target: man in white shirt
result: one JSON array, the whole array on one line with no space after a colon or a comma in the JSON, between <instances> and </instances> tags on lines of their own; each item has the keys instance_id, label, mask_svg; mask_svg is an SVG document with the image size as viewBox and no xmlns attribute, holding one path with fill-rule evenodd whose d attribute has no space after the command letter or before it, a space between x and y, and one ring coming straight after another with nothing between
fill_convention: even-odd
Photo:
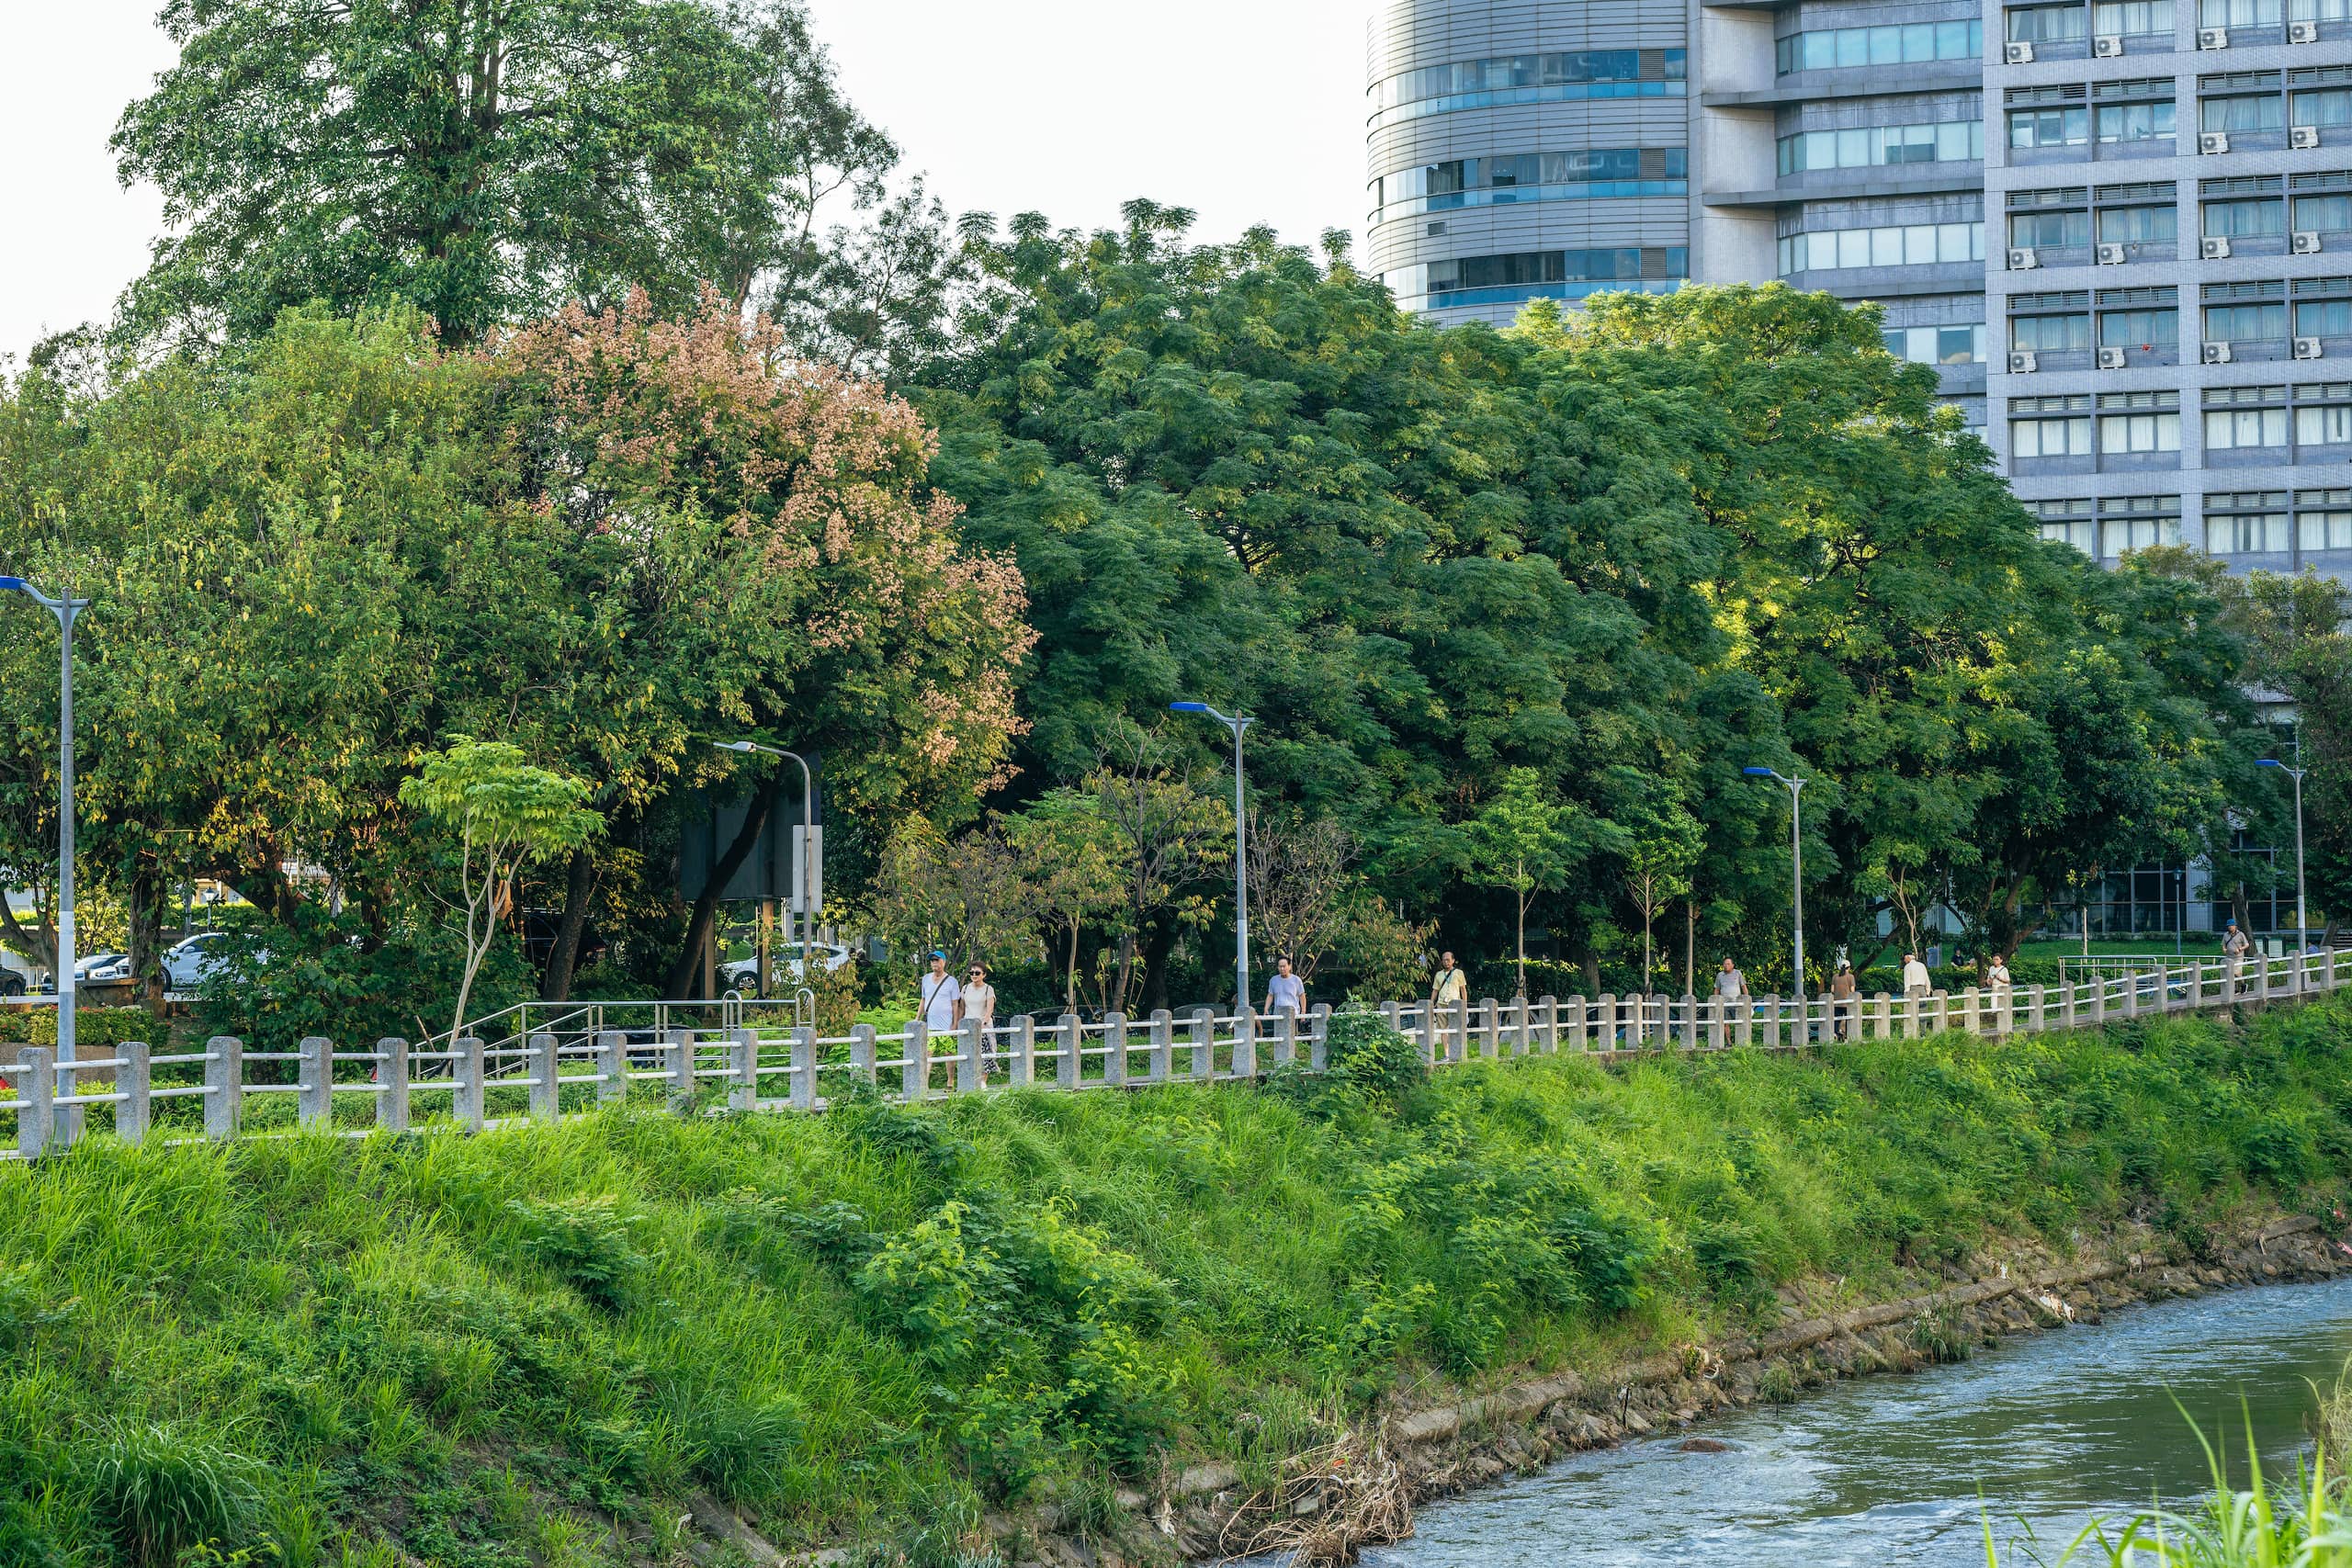
<instances>
[{"instance_id":1,"label":"man in white shirt","mask_svg":"<svg viewBox=\"0 0 2352 1568\"><path fill-rule=\"evenodd\" d=\"M1902 986L1906 996L1924 998L1932 989L1932 978L1928 970L1916 953L1905 953L1902 971Z\"/></svg>"},{"instance_id":2,"label":"man in white shirt","mask_svg":"<svg viewBox=\"0 0 2352 1568\"><path fill-rule=\"evenodd\" d=\"M2227 959L2229 978L2234 983L2243 976L2245 956L2251 946L2250 939L2233 919L2227 921L2222 945L2222 950Z\"/></svg>"},{"instance_id":3,"label":"man in white shirt","mask_svg":"<svg viewBox=\"0 0 2352 1568\"><path fill-rule=\"evenodd\" d=\"M1736 1000L1747 994L1747 987L1743 975L1737 969L1733 960L1727 957L1723 960L1715 979L1715 991L1717 996L1726 1001Z\"/></svg>"},{"instance_id":4,"label":"man in white shirt","mask_svg":"<svg viewBox=\"0 0 2352 1568\"><path fill-rule=\"evenodd\" d=\"M956 977L948 971L946 953L935 949L930 955L930 969L921 979L917 1014L933 1035L952 1032L959 1021L961 992Z\"/></svg>"},{"instance_id":5,"label":"man in white shirt","mask_svg":"<svg viewBox=\"0 0 2352 1568\"><path fill-rule=\"evenodd\" d=\"M1277 957L1275 974L1269 984L1265 1010L1270 1015L1286 1010L1297 1014L1305 1012L1305 990L1303 979L1295 974L1289 957Z\"/></svg>"}]
</instances>

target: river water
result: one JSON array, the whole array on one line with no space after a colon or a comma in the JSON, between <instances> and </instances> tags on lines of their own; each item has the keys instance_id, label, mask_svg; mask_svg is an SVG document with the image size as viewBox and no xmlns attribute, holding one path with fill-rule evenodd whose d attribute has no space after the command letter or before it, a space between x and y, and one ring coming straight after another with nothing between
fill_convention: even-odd
<instances>
[{"instance_id":1,"label":"river water","mask_svg":"<svg viewBox=\"0 0 2352 1568\"><path fill-rule=\"evenodd\" d=\"M1573 1456L1542 1473L1421 1510L1415 1540L1364 1553L1376 1568L1569 1568L1704 1562L1714 1568L1883 1568L1892 1564L1984 1568L1984 1520L1990 1514L2004 1563L2030 1562L2025 1542L2047 1561L2092 1517L2127 1517L2159 1495L2169 1503L2191 1502L2211 1487L2207 1458L2176 1398L2210 1437L2228 1435L2233 1481L2243 1483L2247 1415L2268 1475L2291 1474L2313 1398L2307 1379L2327 1387L2352 1354L2352 1279L2246 1291L2112 1312L2103 1323L2024 1337L1953 1367L1841 1382L1785 1407L1757 1406L1690 1431L1731 1445L1729 1452L1680 1453L1686 1433Z\"/></svg>"}]
</instances>

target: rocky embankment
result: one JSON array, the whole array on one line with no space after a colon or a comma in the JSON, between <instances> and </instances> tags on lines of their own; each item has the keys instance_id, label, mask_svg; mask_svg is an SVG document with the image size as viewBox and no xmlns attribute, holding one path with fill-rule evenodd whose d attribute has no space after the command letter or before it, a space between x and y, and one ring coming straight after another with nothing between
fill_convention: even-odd
<instances>
[{"instance_id":1,"label":"rocky embankment","mask_svg":"<svg viewBox=\"0 0 2352 1568\"><path fill-rule=\"evenodd\" d=\"M1014 1520L991 1520L1008 1564L1113 1568L1277 1552L1312 1562L1350 1562L1359 1547L1408 1536L1414 1506L1540 1468L1566 1454L1695 1426L1711 1416L1763 1402L1786 1402L1838 1378L1914 1371L2020 1334L2098 1322L2103 1313L2130 1304L2251 1285L2324 1280L2352 1269L2352 1248L2307 1216L2252 1228L2193 1262L2168 1256L2166 1237L2137 1228L2088 1243L2066 1260L2030 1243L1982 1257L1939 1289L1883 1303L1837 1305L1826 1282L1783 1293L1783 1325L1758 1336L1657 1356L1600 1373L1566 1371L1383 1413L1378 1426L1294 1460L1274 1487L1246 1487L1237 1468L1218 1461L1172 1469L1154 1492L1122 1495L1133 1525L1111 1539L1032 1533Z\"/></svg>"}]
</instances>

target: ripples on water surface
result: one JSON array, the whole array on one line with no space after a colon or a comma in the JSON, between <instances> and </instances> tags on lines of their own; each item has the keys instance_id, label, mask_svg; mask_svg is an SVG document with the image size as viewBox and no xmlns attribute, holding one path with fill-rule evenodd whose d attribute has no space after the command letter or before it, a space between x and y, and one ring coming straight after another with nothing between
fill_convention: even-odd
<instances>
[{"instance_id":1,"label":"ripples on water surface","mask_svg":"<svg viewBox=\"0 0 2352 1568\"><path fill-rule=\"evenodd\" d=\"M2265 1458L2290 1472L2312 1398L2306 1379L2326 1385L2352 1351L2352 1280L2247 1291L2116 1312L2103 1325L2030 1337L1952 1368L1843 1382L1785 1407L1757 1407L1693 1430L1733 1446L1728 1453L1678 1453L1682 1434L1572 1457L1543 1473L1423 1510L1416 1540L1364 1554L1374 1568L1505 1568L1704 1562L1714 1568L1984 1567L1982 1513L1989 1506L1997 1538L2061 1544L2091 1517L2131 1514L2159 1492L2168 1501L2193 1500L2207 1485L2206 1458L2174 1398L2212 1436L2227 1431L2233 1454L2243 1455L2247 1411Z\"/></svg>"}]
</instances>

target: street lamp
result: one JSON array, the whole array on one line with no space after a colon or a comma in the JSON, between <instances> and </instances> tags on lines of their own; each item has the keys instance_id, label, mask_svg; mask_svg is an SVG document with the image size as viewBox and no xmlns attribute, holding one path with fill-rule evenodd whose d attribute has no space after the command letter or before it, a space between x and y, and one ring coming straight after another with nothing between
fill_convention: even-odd
<instances>
[{"instance_id":1,"label":"street lamp","mask_svg":"<svg viewBox=\"0 0 2352 1568\"><path fill-rule=\"evenodd\" d=\"M1802 1009L1805 992L1802 889L1803 883L1802 862L1801 791L1808 780L1784 775L1770 767L1747 766L1742 771L1746 776L1771 778L1787 788L1791 796L1792 818L1792 919L1794 963L1794 997Z\"/></svg>"},{"instance_id":2,"label":"street lamp","mask_svg":"<svg viewBox=\"0 0 2352 1568\"><path fill-rule=\"evenodd\" d=\"M817 849L813 828L813 780L807 761L797 753L747 740L710 742L716 749L741 754L763 754L793 760L799 764L804 777L804 829L800 856L801 869L799 898L803 912L800 941L802 951L801 982L805 987L811 984L811 937L816 918L811 885ZM765 993L770 976L763 972L760 976L762 994ZM786 913L789 919L792 912L788 903Z\"/></svg>"},{"instance_id":3,"label":"street lamp","mask_svg":"<svg viewBox=\"0 0 2352 1568\"><path fill-rule=\"evenodd\" d=\"M1234 791L1237 894L1236 969L1238 988L1237 1013L1250 1006L1250 989L1247 902L1246 839L1243 796L1243 731L1256 720L1244 715L1228 716L1208 705L1196 702L1174 702L1169 705L1171 712L1206 716L1227 727L1233 737L1235 784Z\"/></svg>"},{"instance_id":4,"label":"street lamp","mask_svg":"<svg viewBox=\"0 0 2352 1568\"><path fill-rule=\"evenodd\" d=\"M61 626L60 871L56 968L58 1066L66 1070L74 1060L75 942L74 898L74 761L72 713L73 626L80 611L90 605L87 599L49 596L21 578L0 575L0 591L20 592L51 610Z\"/></svg>"},{"instance_id":5,"label":"street lamp","mask_svg":"<svg viewBox=\"0 0 2352 1568\"><path fill-rule=\"evenodd\" d=\"M2296 814L2298 964L2302 964L2302 954L2309 945L2305 888L2302 797L2302 784L2307 770L2298 766L2290 766L2276 759L2260 759L2256 765L2281 770L2293 781Z\"/></svg>"}]
</instances>

